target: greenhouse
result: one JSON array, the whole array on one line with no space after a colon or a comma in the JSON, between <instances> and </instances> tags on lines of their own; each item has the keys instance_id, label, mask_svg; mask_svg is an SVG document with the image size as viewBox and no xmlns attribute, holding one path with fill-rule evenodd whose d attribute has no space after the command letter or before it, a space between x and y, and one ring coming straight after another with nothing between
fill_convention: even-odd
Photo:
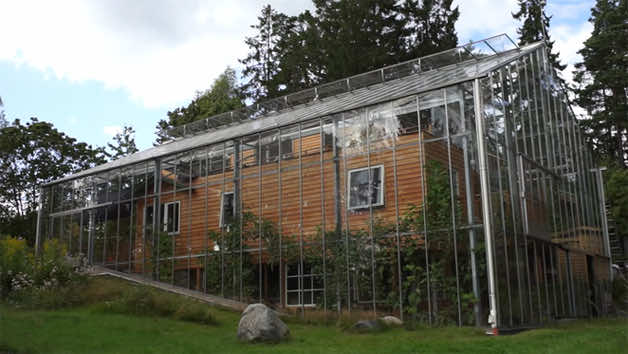
<instances>
[{"instance_id":1,"label":"greenhouse","mask_svg":"<svg viewBox=\"0 0 628 354\"><path fill-rule=\"evenodd\" d=\"M434 326L452 324L515 328L545 323L556 319L603 315L607 311L610 264L601 173L548 60L546 44L539 42L519 47L504 34L442 52L326 84L172 129L169 142L63 178L43 186L37 229L37 246L52 238L63 242L70 256L85 256L91 264L246 303L262 302L287 312L334 315L359 311L365 316L396 315L403 320Z\"/></svg>"}]
</instances>

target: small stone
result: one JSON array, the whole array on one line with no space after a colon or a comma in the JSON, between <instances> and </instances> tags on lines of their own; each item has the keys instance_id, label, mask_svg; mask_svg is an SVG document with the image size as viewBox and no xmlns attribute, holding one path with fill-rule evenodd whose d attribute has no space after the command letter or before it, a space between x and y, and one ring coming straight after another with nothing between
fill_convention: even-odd
<instances>
[{"instance_id":1,"label":"small stone","mask_svg":"<svg viewBox=\"0 0 628 354\"><path fill-rule=\"evenodd\" d=\"M239 340L245 342L278 342L289 336L289 330L285 323L280 319L275 311L260 303L248 305L243 312L239 323L237 335Z\"/></svg>"}]
</instances>

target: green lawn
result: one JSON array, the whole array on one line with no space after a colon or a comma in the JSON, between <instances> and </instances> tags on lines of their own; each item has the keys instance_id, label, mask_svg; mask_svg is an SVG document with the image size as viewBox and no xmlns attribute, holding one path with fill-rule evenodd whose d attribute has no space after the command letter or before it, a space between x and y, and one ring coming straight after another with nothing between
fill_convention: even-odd
<instances>
[{"instance_id":1,"label":"green lawn","mask_svg":"<svg viewBox=\"0 0 628 354\"><path fill-rule=\"evenodd\" d=\"M528 331L511 336L488 337L475 328L445 328L409 330L399 329L370 334L355 334L345 332L334 326L315 326L289 321L292 339L280 344L241 344L235 339L239 314L219 309L212 310L219 325L204 325L160 317L133 316L111 313L103 309L104 297L92 288L106 284L114 284L119 290L125 286L117 281L101 279L92 284L86 293L100 300L73 308L53 311L33 310L21 310L0 304L0 352L35 353L274 353L423 353L427 352L504 353L628 353L628 321L616 319L585 321L574 321L542 329Z\"/></svg>"}]
</instances>

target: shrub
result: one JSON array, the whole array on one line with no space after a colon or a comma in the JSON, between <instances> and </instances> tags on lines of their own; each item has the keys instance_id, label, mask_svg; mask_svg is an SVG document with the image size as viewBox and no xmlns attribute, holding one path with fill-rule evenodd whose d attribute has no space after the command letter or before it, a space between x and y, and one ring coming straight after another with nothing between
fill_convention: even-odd
<instances>
[{"instance_id":1,"label":"shrub","mask_svg":"<svg viewBox=\"0 0 628 354\"><path fill-rule=\"evenodd\" d=\"M191 300L183 300L157 291L151 290L145 287L133 287L125 292L114 301L105 302L104 310L109 312L139 316L154 316L167 317L180 320L211 325L218 323L207 305Z\"/></svg>"},{"instance_id":2,"label":"shrub","mask_svg":"<svg viewBox=\"0 0 628 354\"><path fill-rule=\"evenodd\" d=\"M14 304L28 307L47 308L56 308L66 306L75 303L80 300L74 288L84 283L85 277L82 273L85 262L79 258L73 262L65 257L65 249L55 240L45 241L40 257L35 257L33 250L27 246L25 240L8 237L0 239L0 298Z\"/></svg>"}]
</instances>

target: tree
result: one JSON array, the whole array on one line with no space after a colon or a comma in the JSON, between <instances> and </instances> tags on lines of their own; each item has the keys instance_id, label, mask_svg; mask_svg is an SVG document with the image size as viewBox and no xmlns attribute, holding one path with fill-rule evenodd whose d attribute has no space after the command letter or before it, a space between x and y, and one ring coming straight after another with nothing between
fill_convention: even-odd
<instances>
[{"instance_id":1,"label":"tree","mask_svg":"<svg viewBox=\"0 0 628 354\"><path fill-rule=\"evenodd\" d=\"M135 131L132 126L124 126L122 132L118 133L113 137L114 143L107 143L108 147L112 152L105 152L106 156L111 160L115 160L125 156L130 155L139 151L136 146L134 137Z\"/></svg>"},{"instance_id":2,"label":"tree","mask_svg":"<svg viewBox=\"0 0 628 354\"><path fill-rule=\"evenodd\" d=\"M22 124L20 120L16 120L10 125L0 130L0 168L3 172L0 176L0 234L9 234L15 237L22 237L33 243L35 236L35 223L40 192L39 188L44 184L60 178L68 174L83 170L105 162L104 155L104 149L94 147L68 136L54 128L52 124L32 118L30 122Z\"/></svg>"},{"instance_id":3,"label":"tree","mask_svg":"<svg viewBox=\"0 0 628 354\"><path fill-rule=\"evenodd\" d=\"M628 189L625 187L628 186L628 169L614 167L616 168L611 168L605 173L606 185L606 192L610 205L610 213L616 224L616 229L620 235L624 235L628 234Z\"/></svg>"},{"instance_id":4,"label":"tree","mask_svg":"<svg viewBox=\"0 0 628 354\"><path fill-rule=\"evenodd\" d=\"M239 108L244 106L243 98L236 86L236 75L233 69L227 68L213 83L210 89L203 92L197 92L196 96L188 106L176 108L176 109L167 113L168 117L167 120L160 120L156 126L157 132L156 144L160 144L169 140L166 130L185 124Z\"/></svg>"},{"instance_id":5,"label":"tree","mask_svg":"<svg viewBox=\"0 0 628 354\"><path fill-rule=\"evenodd\" d=\"M549 58L550 62L559 74L565 69L566 65L560 63L559 53L554 53L553 49L554 41L550 41L549 30L551 16L547 16L545 12L546 0L519 0L519 11L512 14L513 18L523 23L521 27L517 29L520 45L544 40L548 48ZM562 81L562 78L558 78Z\"/></svg>"},{"instance_id":6,"label":"tree","mask_svg":"<svg viewBox=\"0 0 628 354\"><path fill-rule=\"evenodd\" d=\"M458 6L452 9L452 0L425 0L420 3L419 0L406 0L403 4L401 11L404 18L404 42L406 54L404 60L408 60L453 48L458 45L458 39L455 30L455 24L458 19L460 14Z\"/></svg>"},{"instance_id":7,"label":"tree","mask_svg":"<svg viewBox=\"0 0 628 354\"><path fill-rule=\"evenodd\" d=\"M452 0L400 0L314 0L314 12L306 11L295 17L289 17L275 12L269 7L264 8L258 25L252 26L259 31L256 36L246 39L250 52L248 57L240 62L245 65L244 73L248 80L244 87L250 92L254 88L253 94L248 95L256 101L290 93L319 84L345 78L413 58L452 48L458 44L454 26L459 15L458 8L451 9ZM278 25L269 29L269 19Z\"/></svg>"},{"instance_id":8,"label":"tree","mask_svg":"<svg viewBox=\"0 0 628 354\"><path fill-rule=\"evenodd\" d=\"M576 103L586 109L591 119L583 120L587 137L594 147L597 153L616 162L618 166L626 167L628 160L628 30L628 0L598 0L592 11L590 21L594 26L591 36L584 42L584 48L579 51L583 59L581 63L576 64L576 70L574 78L576 85Z\"/></svg>"},{"instance_id":9,"label":"tree","mask_svg":"<svg viewBox=\"0 0 628 354\"><path fill-rule=\"evenodd\" d=\"M261 14L258 18L258 24L251 26L257 33L253 36L245 38L245 43L249 48L250 52L246 58L239 60L245 67L242 73L243 79L247 81L240 87L246 97L258 102L264 99L276 97L280 95L281 88L275 79L279 71L279 60L282 55L281 51L282 47L278 45L283 36L289 36L293 30L295 18L278 12L269 5L262 8Z\"/></svg>"},{"instance_id":10,"label":"tree","mask_svg":"<svg viewBox=\"0 0 628 354\"><path fill-rule=\"evenodd\" d=\"M316 19L315 24L318 30L318 48L320 52L319 58L321 66L322 81L332 81L375 69L397 62L404 53L404 46L402 34L403 22L399 21L400 8L396 0L367 0L363 1L347 0L314 0Z\"/></svg>"}]
</instances>

